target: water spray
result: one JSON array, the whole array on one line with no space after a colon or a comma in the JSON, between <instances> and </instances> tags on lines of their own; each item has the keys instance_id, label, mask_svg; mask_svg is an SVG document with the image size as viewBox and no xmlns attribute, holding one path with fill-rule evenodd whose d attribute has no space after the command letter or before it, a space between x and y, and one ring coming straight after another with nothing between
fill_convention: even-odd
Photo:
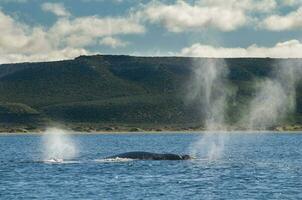
<instances>
[{"instance_id":1,"label":"water spray","mask_svg":"<svg viewBox=\"0 0 302 200\"><path fill-rule=\"evenodd\" d=\"M50 128L45 131L42 138L43 144L42 150L43 148L43 157L45 161L55 161L53 162L73 159L77 154L77 149L75 144L68 134L68 132L57 128Z\"/></svg>"},{"instance_id":2,"label":"water spray","mask_svg":"<svg viewBox=\"0 0 302 200\"><path fill-rule=\"evenodd\" d=\"M288 114L294 113L296 106L296 86L299 80L302 75L302 66L300 62L296 60L282 60L276 64L271 74L271 78L268 78L264 81L260 83L260 89L256 92L255 97L251 100L248 112L245 115L240 123L245 127L250 130L266 130L276 125L284 120Z\"/></svg>"},{"instance_id":3,"label":"water spray","mask_svg":"<svg viewBox=\"0 0 302 200\"><path fill-rule=\"evenodd\" d=\"M225 112L227 104L226 103L229 95L228 88L228 83L227 79L229 71L223 59L203 59L196 62L195 66L193 80L190 86L190 90L189 99L193 100L197 100L199 104L205 120L205 126L206 130L202 138L193 144L190 149L191 154L198 157L205 157L206 159L213 160L219 159L222 156L227 139L227 135L224 133L217 133L217 131L225 130Z\"/></svg>"}]
</instances>

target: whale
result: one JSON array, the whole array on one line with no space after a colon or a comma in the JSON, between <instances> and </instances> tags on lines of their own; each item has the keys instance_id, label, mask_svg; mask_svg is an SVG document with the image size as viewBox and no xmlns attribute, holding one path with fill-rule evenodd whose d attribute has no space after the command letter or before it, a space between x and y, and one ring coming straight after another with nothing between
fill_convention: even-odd
<instances>
[{"instance_id":1,"label":"whale","mask_svg":"<svg viewBox=\"0 0 302 200\"><path fill-rule=\"evenodd\" d=\"M191 156L187 155L183 155L167 153L162 154L158 153L145 152L141 151L136 151L132 152L129 152L118 154L104 158L107 159L112 159L121 158L126 159L145 160L188 160L193 159Z\"/></svg>"}]
</instances>

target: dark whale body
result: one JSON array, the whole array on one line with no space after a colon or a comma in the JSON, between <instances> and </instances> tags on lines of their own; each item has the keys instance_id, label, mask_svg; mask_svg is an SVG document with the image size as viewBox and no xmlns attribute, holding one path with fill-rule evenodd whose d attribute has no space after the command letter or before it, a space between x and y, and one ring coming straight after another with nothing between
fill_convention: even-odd
<instances>
[{"instance_id":1,"label":"dark whale body","mask_svg":"<svg viewBox=\"0 0 302 200\"><path fill-rule=\"evenodd\" d=\"M130 152L119 154L112 156L106 158L106 159L123 158L131 159L148 160L186 160L193 159L188 155L168 154L162 154L146 152L141 152L137 151L139 152Z\"/></svg>"}]
</instances>

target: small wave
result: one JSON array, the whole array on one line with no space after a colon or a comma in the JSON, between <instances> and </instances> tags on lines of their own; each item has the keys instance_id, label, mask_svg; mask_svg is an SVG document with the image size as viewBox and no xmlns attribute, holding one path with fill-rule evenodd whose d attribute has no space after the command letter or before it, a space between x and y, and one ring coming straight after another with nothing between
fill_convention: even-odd
<instances>
[{"instance_id":1,"label":"small wave","mask_svg":"<svg viewBox=\"0 0 302 200\"><path fill-rule=\"evenodd\" d=\"M46 163L62 163L65 161L62 159L53 158L49 159L43 161Z\"/></svg>"},{"instance_id":2,"label":"small wave","mask_svg":"<svg viewBox=\"0 0 302 200\"><path fill-rule=\"evenodd\" d=\"M128 162L133 161L136 159L122 158L116 157L117 158L112 158L98 159L93 160L96 162Z\"/></svg>"},{"instance_id":3,"label":"small wave","mask_svg":"<svg viewBox=\"0 0 302 200\"><path fill-rule=\"evenodd\" d=\"M79 161L66 160L60 159L46 159L48 160L43 160L42 163L49 164L71 164L82 163Z\"/></svg>"}]
</instances>

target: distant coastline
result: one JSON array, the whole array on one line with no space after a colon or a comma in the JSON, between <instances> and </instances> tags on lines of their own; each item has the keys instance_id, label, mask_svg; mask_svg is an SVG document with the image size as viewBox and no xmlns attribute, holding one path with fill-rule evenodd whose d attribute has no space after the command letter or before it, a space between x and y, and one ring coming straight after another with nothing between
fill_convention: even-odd
<instances>
[{"instance_id":1,"label":"distant coastline","mask_svg":"<svg viewBox=\"0 0 302 200\"><path fill-rule=\"evenodd\" d=\"M72 133L85 133L89 134L91 133L95 134L118 133L160 133L164 132L183 133L200 132L204 132L207 130L202 127L154 127L142 128L130 126L119 126L121 125L116 126L112 126L103 127L83 126L59 126L59 127ZM227 129L215 130L218 132L256 132L260 131L267 132L302 132L302 125L286 125L284 126L278 126L270 129L262 130L253 130L243 129L232 127L228 127ZM28 128L28 127L17 126L15 127L0 128L0 134L20 134L25 133L23 134L33 133L42 134L46 129L46 127L32 128L33 127ZM48 126L51 127L53 126Z\"/></svg>"}]
</instances>

